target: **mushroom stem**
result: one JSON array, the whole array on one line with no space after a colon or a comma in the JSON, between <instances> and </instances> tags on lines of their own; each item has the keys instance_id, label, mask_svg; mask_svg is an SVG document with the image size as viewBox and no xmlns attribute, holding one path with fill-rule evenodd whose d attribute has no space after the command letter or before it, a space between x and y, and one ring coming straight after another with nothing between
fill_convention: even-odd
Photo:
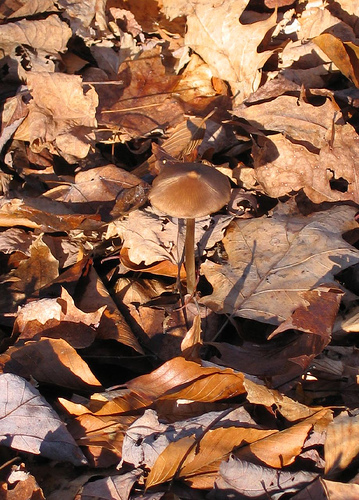
<instances>
[{"instance_id":1,"label":"mushroom stem","mask_svg":"<svg viewBox=\"0 0 359 500\"><path fill-rule=\"evenodd\" d=\"M195 255L195 218L186 218L186 226L185 249L185 264L187 279L187 294L193 295L195 291L196 285L196 278Z\"/></svg>"}]
</instances>

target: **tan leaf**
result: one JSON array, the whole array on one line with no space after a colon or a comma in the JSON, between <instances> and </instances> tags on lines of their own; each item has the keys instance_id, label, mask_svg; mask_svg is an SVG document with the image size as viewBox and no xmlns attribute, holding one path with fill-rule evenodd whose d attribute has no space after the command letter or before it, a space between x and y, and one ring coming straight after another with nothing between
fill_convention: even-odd
<instances>
[{"instance_id":1,"label":"tan leaf","mask_svg":"<svg viewBox=\"0 0 359 500\"><path fill-rule=\"evenodd\" d=\"M65 288L62 288L61 297L56 299L42 299L30 302L20 309L15 320L14 331L15 334L20 333L20 338L25 339L30 339L36 336L56 338L62 338L75 348L82 348L87 347L92 344L96 335L96 331L106 306L104 306L92 312L84 312L76 307L72 298L68 293Z\"/></svg>"},{"instance_id":2,"label":"tan leaf","mask_svg":"<svg viewBox=\"0 0 359 500\"><path fill-rule=\"evenodd\" d=\"M260 70L271 55L271 51L258 52L257 48L263 40L268 31L276 24L276 12L263 20L246 25L239 22L239 18L248 4L248 0L229 0L211 3L198 0L188 3L165 0L163 9L167 16L171 18L181 15L187 15L187 31L185 37L185 43L203 59L210 67L214 76L229 82L233 94L240 103L259 87L261 75Z\"/></svg>"},{"instance_id":3,"label":"tan leaf","mask_svg":"<svg viewBox=\"0 0 359 500\"><path fill-rule=\"evenodd\" d=\"M104 311L97 329L97 339L113 339L132 348L139 353L143 353L143 350L134 334L109 293L103 282L92 265L86 275L87 286L82 292L81 296L78 302L78 306L83 310L87 312L96 308L100 309L104 307Z\"/></svg>"},{"instance_id":4,"label":"tan leaf","mask_svg":"<svg viewBox=\"0 0 359 500\"><path fill-rule=\"evenodd\" d=\"M196 442L196 438L187 436L175 442L170 443L164 451L160 454L152 468L147 478L146 483L147 488L157 485L170 480L173 478L188 454L192 451L193 456L193 447Z\"/></svg>"},{"instance_id":5,"label":"tan leaf","mask_svg":"<svg viewBox=\"0 0 359 500\"><path fill-rule=\"evenodd\" d=\"M349 244L342 239L341 234L347 230L357 227L353 218L356 210L345 206L339 206L325 212L319 212L308 217L288 215L275 211L271 218L246 220L232 222L223 241L228 257L228 262L220 265L207 260L202 266L202 271L213 286L213 294L201 299L207 306L216 311L268 322L272 324L278 324L289 318L296 308L307 305L301 294L322 284L330 284L334 289L338 286L333 277L341 266L348 267L358 261L359 253Z\"/></svg>"},{"instance_id":6,"label":"tan leaf","mask_svg":"<svg viewBox=\"0 0 359 500\"><path fill-rule=\"evenodd\" d=\"M355 416L351 416L343 412L341 415L337 416L328 428L324 449L326 463L325 468L326 477L331 478L348 467L359 452L359 444L356 437L359 427L359 417Z\"/></svg>"},{"instance_id":7,"label":"tan leaf","mask_svg":"<svg viewBox=\"0 0 359 500\"><path fill-rule=\"evenodd\" d=\"M181 350L183 351L196 345L196 344L200 344L202 343L201 336L201 318L199 314L195 316L192 327L189 329L186 335L181 343Z\"/></svg>"},{"instance_id":8,"label":"tan leaf","mask_svg":"<svg viewBox=\"0 0 359 500\"><path fill-rule=\"evenodd\" d=\"M313 40L321 49L330 58L343 74L353 82L358 89L359 86L359 73L358 69L359 51L359 46L351 41L343 41L330 33L323 33L313 39Z\"/></svg>"},{"instance_id":9,"label":"tan leaf","mask_svg":"<svg viewBox=\"0 0 359 500\"><path fill-rule=\"evenodd\" d=\"M191 483L191 478L196 475L217 472L222 459L226 458L233 449L246 443L262 439L276 432L275 430L263 430L244 427L229 427L225 428L221 427L213 430L208 430L195 446L197 440L193 437L187 437L183 438L178 441L170 443L166 449L160 455L152 468L147 480L146 485L148 487L165 482L176 476L186 479L187 482ZM207 487L211 488L213 484L213 477L209 477Z\"/></svg>"},{"instance_id":10,"label":"tan leaf","mask_svg":"<svg viewBox=\"0 0 359 500\"><path fill-rule=\"evenodd\" d=\"M234 114L240 118L245 120L255 127L261 130L268 130L280 132L291 139L304 145L309 144L313 147L319 149L327 144L329 137L327 137L328 131L331 132L333 121L335 114L338 110L338 106L331 99L325 99L324 103L319 106L316 106L303 100L298 100L297 96L280 95L279 97L263 102L249 106L242 104L234 109ZM301 158L302 148L295 149L294 147L293 151L298 154L299 159Z\"/></svg>"},{"instance_id":11,"label":"tan leaf","mask_svg":"<svg viewBox=\"0 0 359 500\"><path fill-rule=\"evenodd\" d=\"M34 49L41 49L51 54L55 54L59 52L64 52L68 41L72 34L71 30L66 23L60 20L59 16L53 14L42 20L21 20L11 23L0 25L0 45L6 54L10 53L13 47L21 44L30 46Z\"/></svg>"},{"instance_id":12,"label":"tan leaf","mask_svg":"<svg viewBox=\"0 0 359 500\"><path fill-rule=\"evenodd\" d=\"M145 201L145 194L148 189L148 185L136 176L112 164L104 166L98 167L76 173L74 184L62 185L47 191L44 195L51 199L64 202L71 208L76 207L76 212L89 213L97 213L108 201L111 209L115 203L116 199L119 200L121 196L126 196L130 198L131 192L141 186L144 193L143 197ZM126 208L135 208L131 206Z\"/></svg>"},{"instance_id":13,"label":"tan leaf","mask_svg":"<svg viewBox=\"0 0 359 500\"><path fill-rule=\"evenodd\" d=\"M301 452L305 441L314 425L319 422L324 420L328 426L332 411L329 409L324 408L313 415L289 428L274 434L270 435L259 441L239 449L235 454L239 459L252 461L254 460L272 467L281 468L291 464Z\"/></svg>"},{"instance_id":14,"label":"tan leaf","mask_svg":"<svg viewBox=\"0 0 359 500\"><path fill-rule=\"evenodd\" d=\"M64 155L83 159L88 153L90 146L90 137L92 130L97 124L95 116L98 99L95 89L91 88L85 93L79 76L56 73L52 74L44 72L39 73L31 72L28 76L28 86L33 98L29 105L29 114L20 128L26 124L28 128L28 137L33 151L39 152L46 147L56 154L60 151Z\"/></svg>"}]
</instances>

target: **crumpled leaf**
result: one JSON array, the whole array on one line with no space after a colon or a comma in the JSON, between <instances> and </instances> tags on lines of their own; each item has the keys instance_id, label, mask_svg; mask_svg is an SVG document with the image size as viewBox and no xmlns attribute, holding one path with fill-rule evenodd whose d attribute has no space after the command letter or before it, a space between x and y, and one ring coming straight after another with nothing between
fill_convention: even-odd
<instances>
[{"instance_id":1,"label":"crumpled leaf","mask_svg":"<svg viewBox=\"0 0 359 500\"><path fill-rule=\"evenodd\" d=\"M351 201L358 202L358 184L355 159L359 151L356 130L349 124L342 125L336 124L333 129L333 140L325 142L318 155L309 151L305 146L292 142L283 135L279 134L258 138L258 143L253 145L253 153L255 173L255 177L266 193L272 197L280 197L302 189L311 201L315 203L353 200Z\"/></svg>"},{"instance_id":2,"label":"crumpled leaf","mask_svg":"<svg viewBox=\"0 0 359 500\"><path fill-rule=\"evenodd\" d=\"M17 375L9 373L0 375L0 396L1 400L0 439L1 444L30 453L42 455L53 460L70 462L77 466L87 464L86 460L79 448L56 413L33 386Z\"/></svg>"},{"instance_id":3,"label":"crumpled leaf","mask_svg":"<svg viewBox=\"0 0 359 500\"><path fill-rule=\"evenodd\" d=\"M225 0L221 2L210 2L199 0L188 2L173 2L169 0L163 0L163 11L170 19L183 15L187 15L187 31L185 37L185 44L198 54L210 67L214 76L229 82L233 94L237 102L241 102L259 87L261 75L260 70L271 55L272 51L257 51L258 47L269 30L276 25L276 12L263 20L248 24L242 24L239 19L247 5L249 0Z\"/></svg>"},{"instance_id":4,"label":"crumpled leaf","mask_svg":"<svg viewBox=\"0 0 359 500\"><path fill-rule=\"evenodd\" d=\"M76 307L72 298L63 287L60 298L54 299L42 299L30 302L21 308L17 314L14 327L15 334L19 333L21 339L30 339L38 336L56 338L62 338L75 348L84 348L91 344L95 338L97 329L106 306L104 306L92 312L84 312Z\"/></svg>"},{"instance_id":5,"label":"crumpled leaf","mask_svg":"<svg viewBox=\"0 0 359 500\"><path fill-rule=\"evenodd\" d=\"M228 257L228 262L216 264L207 260L202 266L202 271L215 289L212 294L201 299L208 307L217 312L232 314L276 325L289 318L293 311L305 303L302 293L324 284L332 284L334 288L339 287L333 277L338 271L358 262L359 254L357 250L342 239L342 233L357 226L353 219L356 210L347 206L339 206L324 212L319 212L307 217L282 214L277 209L270 218L262 219L239 220L232 222L223 241Z\"/></svg>"},{"instance_id":6,"label":"crumpled leaf","mask_svg":"<svg viewBox=\"0 0 359 500\"><path fill-rule=\"evenodd\" d=\"M27 83L33 99L29 103L29 114L17 131L16 137L24 134L24 139L30 141L31 149L35 152L41 152L45 147L55 154L59 152L69 158L84 158L89 152L91 141L94 137L91 131L97 126L96 113L96 108L98 104L98 97L96 92L92 87L84 92L80 76L60 73L30 72L27 78Z\"/></svg>"}]
</instances>

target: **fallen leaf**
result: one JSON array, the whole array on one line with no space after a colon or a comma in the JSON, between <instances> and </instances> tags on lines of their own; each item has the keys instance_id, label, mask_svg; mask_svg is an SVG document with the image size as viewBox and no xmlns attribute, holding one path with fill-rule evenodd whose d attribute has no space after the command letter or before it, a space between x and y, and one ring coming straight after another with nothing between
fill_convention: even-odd
<instances>
[{"instance_id":1,"label":"fallen leaf","mask_svg":"<svg viewBox=\"0 0 359 500\"><path fill-rule=\"evenodd\" d=\"M92 344L96 336L96 329L100 323L104 311L107 306L103 306L95 311L86 313L76 307L72 298L63 287L60 298L54 299L41 299L37 301L32 301L21 308L17 314L14 326L14 335L20 334L20 339L32 339L37 336L38 337L62 338L75 348L82 348L87 347Z\"/></svg>"},{"instance_id":2,"label":"fallen leaf","mask_svg":"<svg viewBox=\"0 0 359 500\"><path fill-rule=\"evenodd\" d=\"M194 401L214 401L245 393L243 382L243 374L218 367L206 367L192 361L188 361L181 357L177 357L165 363L150 374L138 377L128 382L127 387L133 390L143 391L147 395L155 399L159 398L164 399L188 399Z\"/></svg>"},{"instance_id":3,"label":"fallen leaf","mask_svg":"<svg viewBox=\"0 0 359 500\"><path fill-rule=\"evenodd\" d=\"M358 70L359 50L359 46L351 41L344 41L329 33L323 33L313 39L314 42L320 47L322 51L328 55L328 56L340 70L343 74L353 82L358 89L359 85L359 74Z\"/></svg>"},{"instance_id":4,"label":"fallen leaf","mask_svg":"<svg viewBox=\"0 0 359 500\"><path fill-rule=\"evenodd\" d=\"M248 498L264 499L271 495L273 499L275 494L289 494L294 493L302 489L307 484L312 482L317 476L317 474L304 471L292 472L259 466L239 459L234 456L230 456L228 461L223 461L220 466L218 478L215 482L214 489L209 495L209 499L214 500L227 500L229 490Z\"/></svg>"},{"instance_id":5,"label":"fallen leaf","mask_svg":"<svg viewBox=\"0 0 359 500\"><path fill-rule=\"evenodd\" d=\"M2 403L0 439L2 444L25 452L42 455L56 461L68 461L77 466L83 465L87 463L85 458L58 416L46 401L42 398L37 390L22 378L10 373L0 375L0 391Z\"/></svg>"},{"instance_id":6,"label":"fallen leaf","mask_svg":"<svg viewBox=\"0 0 359 500\"><path fill-rule=\"evenodd\" d=\"M359 421L358 417L349 415L344 412L340 415L338 415L328 427L324 449L326 466L325 467L325 473L327 478L333 478L349 466L358 454L359 450L357 441L355 438Z\"/></svg>"},{"instance_id":7,"label":"fallen leaf","mask_svg":"<svg viewBox=\"0 0 359 500\"><path fill-rule=\"evenodd\" d=\"M147 479L146 484L147 488L163 482L166 482L176 476L185 479L191 484L195 480L195 476L203 474L217 473L221 460L227 457L234 448L242 446L245 443L263 439L267 436L277 432L272 430L264 430L249 428L231 427L221 428L209 430L198 440L193 437L186 437L174 442L170 443L157 459ZM207 479L207 488L211 488L213 483L213 477Z\"/></svg>"},{"instance_id":8,"label":"fallen leaf","mask_svg":"<svg viewBox=\"0 0 359 500\"><path fill-rule=\"evenodd\" d=\"M101 387L100 383L91 372L88 366L72 347L65 341L61 339L43 339L36 341L30 341L22 346L15 346L10 348L0 356L1 367L3 372L9 372L21 375L25 378L29 378L33 377L37 381L69 388L74 390L83 391L88 391L95 388Z\"/></svg>"},{"instance_id":9,"label":"fallen leaf","mask_svg":"<svg viewBox=\"0 0 359 500\"><path fill-rule=\"evenodd\" d=\"M58 52L64 52L68 41L72 34L71 30L66 23L60 20L59 16L54 14L42 20L29 20L25 19L2 25L0 29L0 44L5 54L9 54L16 45L27 45L39 50L43 50L50 54L54 54Z\"/></svg>"},{"instance_id":10,"label":"fallen leaf","mask_svg":"<svg viewBox=\"0 0 359 500\"><path fill-rule=\"evenodd\" d=\"M137 177L111 164L94 168L76 173L74 184L62 185L47 191L44 196L63 203L77 213L100 213L104 212L104 216L109 214L116 204L116 215L118 216L136 208L146 201L146 194L149 188L147 184ZM121 200L123 201L127 198L127 203L123 203L120 208ZM143 193L141 198L140 194L140 189ZM132 196L133 199L132 204L130 199Z\"/></svg>"},{"instance_id":11,"label":"fallen leaf","mask_svg":"<svg viewBox=\"0 0 359 500\"><path fill-rule=\"evenodd\" d=\"M323 212L319 212L307 217L282 215L276 210L271 218L264 219L239 220L232 222L223 241L229 260L219 265L207 260L200 268L213 287L213 294L200 300L216 312L232 314L270 323L276 325L289 318L295 309L306 304L301 293L323 284L331 284L335 289L338 285L333 278L342 266L349 267L357 262L359 253L341 238L342 233L354 226L353 217L356 211L349 207L342 206Z\"/></svg>"},{"instance_id":12,"label":"fallen leaf","mask_svg":"<svg viewBox=\"0 0 359 500\"><path fill-rule=\"evenodd\" d=\"M305 146L309 145L314 151L319 149L326 145L329 139L327 132L331 130L335 113L338 112L338 108L334 101L327 98L320 105L316 105L299 98L298 93L296 96L280 95L274 99L250 105L242 104L234 109L233 113L238 117L245 120L250 124L260 130L268 130L280 132L295 142ZM299 147L296 152L303 151ZM299 153L298 158L302 157Z\"/></svg>"},{"instance_id":13,"label":"fallen leaf","mask_svg":"<svg viewBox=\"0 0 359 500\"><path fill-rule=\"evenodd\" d=\"M323 420L328 426L329 422L328 419L332 414L331 409L323 408L323 409L289 428L271 435L253 443L241 448L234 453L239 459L266 465L280 469L293 463L302 450L309 433L317 422Z\"/></svg>"},{"instance_id":14,"label":"fallen leaf","mask_svg":"<svg viewBox=\"0 0 359 500\"><path fill-rule=\"evenodd\" d=\"M258 47L262 42L269 30L276 25L276 12L265 19L247 25L240 22L239 18L248 4L248 0L226 0L215 5L201 0L189 3L184 1L175 3L170 0L164 0L162 9L169 19L183 15L187 15L187 29L184 43L200 56L210 67L214 76L223 79L229 83L236 102L241 102L248 97L250 93L258 88L261 76L260 70L271 55L272 51L257 51Z\"/></svg>"},{"instance_id":15,"label":"fallen leaf","mask_svg":"<svg viewBox=\"0 0 359 500\"><path fill-rule=\"evenodd\" d=\"M104 500L129 500L131 489L142 474L141 470L135 470L121 475L115 475L89 482L84 485L80 498L83 500L92 500L96 496Z\"/></svg>"},{"instance_id":16,"label":"fallen leaf","mask_svg":"<svg viewBox=\"0 0 359 500\"><path fill-rule=\"evenodd\" d=\"M95 116L98 99L95 89L91 88L84 92L81 77L74 75L66 75L61 73L31 72L27 77L29 89L33 98L29 104L29 114L20 127L24 129L32 150L39 153L46 147L55 154L60 152L69 158L83 158L88 154L90 147L92 130L97 124ZM21 135L20 128L16 134Z\"/></svg>"}]
</instances>

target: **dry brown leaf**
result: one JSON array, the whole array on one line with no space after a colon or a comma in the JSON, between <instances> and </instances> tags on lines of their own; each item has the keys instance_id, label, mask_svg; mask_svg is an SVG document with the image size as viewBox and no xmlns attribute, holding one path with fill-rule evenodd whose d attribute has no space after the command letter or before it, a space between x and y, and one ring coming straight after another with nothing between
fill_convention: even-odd
<instances>
[{"instance_id":1,"label":"dry brown leaf","mask_svg":"<svg viewBox=\"0 0 359 500\"><path fill-rule=\"evenodd\" d=\"M22 464L12 471L7 480L8 485L10 486L7 492L6 500L27 500L31 499L42 500L46 500L41 489L36 481L34 476L27 472L23 464Z\"/></svg>"},{"instance_id":2,"label":"dry brown leaf","mask_svg":"<svg viewBox=\"0 0 359 500\"><path fill-rule=\"evenodd\" d=\"M160 49L156 47L152 50L145 51L133 60L128 60L122 63L119 69L117 79L122 81L120 95L118 86L98 86L97 91L99 95L99 122L104 126L115 131L120 131L127 138L142 136L149 133L153 130L170 126L174 126L183 119L183 110L181 104L170 95L180 78L171 71L166 71Z\"/></svg>"},{"instance_id":3,"label":"dry brown leaf","mask_svg":"<svg viewBox=\"0 0 359 500\"><path fill-rule=\"evenodd\" d=\"M271 467L282 468L293 463L302 450L309 433L318 422L322 425L328 425L332 414L330 409L324 408L313 415L287 429L268 436L261 440L253 443L241 448L233 454L240 459L267 465Z\"/></svg>"},{"instance_id":4,"label":"dry brown leaf","mask_svg":"<svg viewBox=\"0 0 359 500\"><path fill-rule=\"evenodd\" d=\"M219 367L206 367L192 361L188 361L181 357L177 357L170 360L149 374L141 376L132 380L127 383L128 388L139 392L143 392L154 399L186 399L198 401L214 401L245 393L243 382L244 377L242 373L236 373L232 370L222 369Z\"/></svg>"},{"instance_id":5,"label":"dry brown leaf","mask_svg":"<svg viewBox=\"0 0 359 500\"><path fill-rule=\"evenodd\" d=\"M84 311L89 312L95 308L99 309L104 308L104 311L97 329L97 339L113 339L132 348L139 353L143 353L143 350L134 334L109 293L101 279L92 265L86 274L86 286L81 295L78 302L78 306Z\"/></svg>"},{"instance_id":6,"label":"dry brown leaf","mask_svg":"<svg viewBox=\"0 0 359 500\"><path fill-rule=\"evenodd\" d=\"M17 268L13 269L8 275L3 277L4 289L6 291L1 300L1 308L2 312L8 312L17 310L17 305L22 303L40 289L48 284L58 276L59 272L59 263L52 254L40 235L33 242L29 249L30 254L29 258L21 260Z\"/></svg>"},{"instance_id":7,"label":"dry brown leaf","mask_svg":"<svg viewBox=\"0 0 359 500\"><path fill-rule=\"evenodd\" d=\"M202 266L202 271L213 286L213 294L200 300L216 312L223 312L274 324L278 324L290 317L294 310L301 306L307 306L302 293L324 284L329 284L335 288L339 287L333 278L337 271L358 262L359 252L341 238L342 233L357 226L353 218L357 210L344 206L339 206L324 212L319 212L307 217L282 214L277 209L270 218L264 219L239 220L232 222L223 241L228 257L228 262L216 264L207 260Z\"/></svg>"},{"instance_id":8,"label":"dry brown leaf","mask_svg":"<svg viewBox=\"0 0 359 500\"><path fill-rule=\"evenodd\" d=\"M358 89L359 85L359 73L358 69L359 55L359 46L357 40L355 44L351 41L344 41L329 33L323 33L313 39L313 40L320 48L330 58L343 74L353 82Z\"/></svg>"},{"instance_id":9,"label":"dry brown leaf","mask_svg":"<svg viewBox=\"0 0 359 500\"><path fill-rule=\"evenodd\" d=\"M293 497L293 500L306 500L310 499L321 500L357 500L359 493L359 485L355 484L350 484L339 482L330 481L320 477Z\"/></svg>"},{"instance_id":10,"label":"dry brown leaf","mask_svg":"<svg viewBox=\"0 0 359 500\"><path fill-rule=\"evenodd\" d=\"M244 383L247 393L247 400L254 404L267 406L268 408L272 407L272 408L276 407L276 410L280 412L282 416L290 422L294 422L306 418L315 414L315 413L322 408L311 408L294 400L275 390L267 388L265 385L260 385L250 380L250 379L245 376Z\"/></svg>"},{"instance_id":11,"label":"dry brown leaf","mask_svg":"<svg viewBox=\"0 0 359 500\"><path fill-rule=\"evenodd\" d=\"M164 0L162 9L170 19L181 15L187 15L187 31L185 37L185 44L198 54L210 67L214 76L228 81L236 101L241 102L259 87L261 76L260 70L271 55L273 51L266 51L258 52L258 48L268 31L276 25L276 12L263 20L246 25L240 22L239 18L248 4L248 0L226 0L216 4L201 0L197 0L190 2L172 2L172 0Z\"/></svg>"},{"instance_id":12,"label":"dry brown leaf","mask_svg":"<svg viewBox=\"0 0 359 500\"><path fill-rule=\"evenodd\" d=\"M325 464L325 473L327 478L332 478L348 467L359 452L359 444L356 438L359 426L359 417L350 415L344 412L342 414L336 417L328 427L324 449L326 466Z\"/></svg>"},{"instance_id":13,"label":"dry brown leaf","mask_svg":"<svg viewBox=\"0 0 359 500\"><path fill-rule=\"evenodd\" d=\"M146 196L149 186L143 181L136 176L112 164L104 166L97 167L77 173L75 177L75 183L61 185L46 192L44 196L63 203L77 213L100 213L105 218L109 216L110 210L112 215L115 210L117 217L137 208L146 201Z\"/></svg>"},{"instance_id":14,"label":"dry brown leaf","mask_svg":"<svg viewBox=\"0 0 359 500\"><path fill-rule=\"evenodd\" d=\"M278 431L272 430L264 430L245 427L220 427L220 428L209 430L199 439L192 437L187 437L183 438L178 441L170 443L166 449L160 455L153 466L146 482L147 488L167 481L171 479L175 476L185 479L190 485L196 480L195 476L205 474L210 476L206 478L207 488L212 488L214 476L217 472L221 461L229 455L234 448L241 446L245 443L253 442L263 439Z\"/></svg>"},{"instance_id":15,"label":"dry brown leaf","mask_svg":"<svg viewBox=\"0 0 359 500\"><path fill-rule=\"evenodd\" d=\"M273 135L269 137L259 137L257 143L253 147L253 154L256 179L263 188L266 194L272 197L280 197L295 191L303 189L306 195L315 203L352 200L358 203L358 185L355 160L358 153L357 133L350 124L336 124L333 129L333 139L322 145L319 155L311 152L304 146L294 143L281 134Z\"/></svg>"},{"instance_id":16,"label":"dry brown leaf","mask_svg":"<svg viewBox=\"0 0 359 500\"><path fill-rule=\"evenodd\" d=\"M5 54L10 54L13 48L19 45L29 46L36 50L41 50L50 54L54 54L65 51L67 43L72 34L71 30L66 23L60 20L59 16L55 15L51 15L43 20L21 20L11 23L0 25L0 46Z\"/></svg>"},{"instance_id":17,"label":"dry brown leaf","mask_svg":"<svg viewBox=\"0 0 359 500\"><path fill-rule=\"evenodd\" d=\"M41 152L45 147L55 154L60 153L67 158L83 158L89 153L93 128L97 126L95 114L98 103L98 97L96 91L91 87L85 93L80 76L74 75L68 75L60 73L30 72L27 78L27 83L33 99L29 103L29 114L16 133L16 137L22 137L30 142L31 148L34 152Z\"/></svg>"},{"instance_id":18,"label":"dry brown leaf","mask_svg":"<svg viewBox=\"0 0 359 500\"><path fill-rule=\"evenodd\" d=\"M143 268L168 259L176 267L182 255L184 240L184 225L182 221L157 213L150 206L140 210L131 212L126 218L109 224L106 236L107 238L120 237L123 241L123 246L126 250L125 254L132 264L139 265ZM203 253L205 248L211 248L222 239L224 230L230 222L231 216L220 215L212 217L203 217L196 219L195 232L196 243ZM180 233L178 235L178 225Z\"/></svg>"},{"instance_id":19,"label":"dry brown leaf","mask_svg":"<svg viewBox=\"0 0 359 500\"><path fill-rule=\"evenodd\" d=\"M331 99L325 99L324 103L320 105L315 105L298 99L298 96L281 95L275 99L248 106L244 104L236 107L233 112L238 117L245 120L255 127L261 130L268 130L280 132L294 141L305 146L309 145L317 150L323 147L328 143L332 129L333 121L338 110L338 106Z\"/></svg>"},{"instance_id":20,"label":"dry brown leaf","mask_svg":"<svg viewBox=\"0 0 359 500\"><path fill-rule=\"evenodd\" d=\"M36 0L30 3L25 0L4 0L0 14L0 18L8 17L9 19L14 18L18 18L30 16L48 11L54 12L56 9L53 0Z\"/></svg>"},{"instance_id":21,"label":"dry brown leaf","mask_svg":"<svg viewBox=\"0 0 359 500\"><path fill-rule=\"evenodd\" d=\"M54 460L69 461L75 465L85 465L87 461L62 422L56 413L33 386L14 373L0 374L1 419L0 438L2 444L20 450L35 454L39 454Z\"/></svg>"},{"instance_id":22,"label":"dry brown leaf","mask_svg":"<svg viewBox=\"0 0 359 500\"><path fill-rule=\"evenodd\" d=\"M62 288L61 297L54 299L42 299L30 302L20 309L17 314L14 326L14 331L15 335L20 334L20 339L31 339L35 337L40 337L61 338L65 340L72 346L77 349L87 347L92 344L96 336L96 330L101 320L103 313L106 308L104 305L93 312L84 312L76 307L72 298L64 288Z\"/></svg>"},{"instance_id":23,"label":"dry brown leaf","mask_svg":"<svg viewBox=\"0 0 359 500\"><path fill-rule=\"evenodd\" d=\"M202 330L201 329L201 318L199 314L197 314L194 319L192 327L190 328L181 343L181 350L184 351L196 345L201 344L202 344L201 335Z\"/></svg>"},{"instance_id":24,"label":"dry brown leaf","mask_svg":"<svg viewBox=\"0 0 359 500\"><path fill-rule=\"evenodd\" d=\"M13 346L0 356L1 372L14 373L27 378L33 378L40 382L46 383L68 388L79 391L87 391L102 387L100 383L91 372L88 366L72 347L65 341L61 339L42 339L37 341L31 341L22 346Z\"/></svg>"}]
</instances>

